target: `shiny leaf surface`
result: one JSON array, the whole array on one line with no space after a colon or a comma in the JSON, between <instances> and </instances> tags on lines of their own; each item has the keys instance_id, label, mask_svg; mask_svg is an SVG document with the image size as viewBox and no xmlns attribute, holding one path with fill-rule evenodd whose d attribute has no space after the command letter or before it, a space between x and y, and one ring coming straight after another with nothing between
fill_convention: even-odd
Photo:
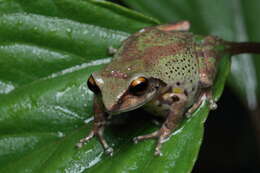
<instances>
[{"instance_id":1,"label":"shiny leaf surface","mask_svg":"<svg viewBox=\"0 0 260 173\"><path fill-rule=\"evenodd\" d=\"M80 149L75 148L76 143L89 132L92 122L92 100L93 94L87 88L86 81L91 73L101 68L104 64L109 62L107 50L109 46L118 47L123 40L132 33L146 26L156 25L158 21L108 2L89 0L33 0L1 0L0 5L0 149L0 172L67 172L71 173L80 172L124 172L175 172L182 173L190 172L196 160L203 134L203 125L209 110L205 104L189 119L184 121L179 128L163 146L162 151L165 155L157 158L153 155L155 144L152 140L139 143L134 145L131 139L135 136L147 133L157 129L146 116L140 118L144 113L140 110L118 118L118 122L107 128L105 135L109 143L113 145L115 152L113 157L106 156L96 138ZM215 94L216 98L220 97L229 68L229 59L227 58L222 61L220 73L215 86Z\"/></svg>"}]
</instances>

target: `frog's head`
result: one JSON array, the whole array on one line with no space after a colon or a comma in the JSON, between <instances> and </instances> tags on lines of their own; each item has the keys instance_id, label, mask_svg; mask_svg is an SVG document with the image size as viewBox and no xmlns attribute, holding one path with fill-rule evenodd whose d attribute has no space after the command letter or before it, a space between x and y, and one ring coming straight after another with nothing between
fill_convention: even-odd
<instances>
[{"instance_id":1,"label":"frog's head","mask_svg":"<svg viewBox=\"0 0 260 173\"><path fill-rule=\"evenodd\" d=\"M99 95L102 101L107 112L111 114L116 114L129 111L136 109L140 107L155 97L158 93L160 89L164 84L163 82L150 76L145 72L143 64L138 60L127 62L115 59L103 69L100 71L95 72L89 77L88 84L89 89L93 91L97 95Z\"/></svg>"},{"instance_id":2,"label":"frog's head","mask_svg":"<svg viewBox=\"0 0 260 173\"><path fill-rule=\"evenodd\" d=\"M124 41L122 45L115 55L112 61L101 70L92 74L87 82L90 89L100 96L107 111L111 114L115 114L132 110L140 107L155 97L165 85L161 78L153 76L154 67L162 55L167 54L167 51L171 50L167 46L172 43L168 33L162 31L155 27L148 28L145 28L134 34ZM162 49L165 45L167 49Z\"/></svg>"}]
</instances>

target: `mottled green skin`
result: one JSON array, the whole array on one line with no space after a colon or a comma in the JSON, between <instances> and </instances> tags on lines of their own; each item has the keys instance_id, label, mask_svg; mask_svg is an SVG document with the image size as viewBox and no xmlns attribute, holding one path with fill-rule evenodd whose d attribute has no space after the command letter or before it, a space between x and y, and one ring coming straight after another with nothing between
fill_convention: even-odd
<instances>
[{"instance_id":1,"label":"mottled green skin","mask_svg":"<svg viewBox=\"0 0 260 173\"><path fill-rule=\"evenodd\" d=\"M173 31L166 31L162 30L157 26L143 29L129 37L127 40L125 40L111 62L104 68L100 71L94 73L93 76L102 93L102 99L107 111L112 113L117 112L122 112L131 110L141 106L147 103L149 109L152 107L156 109L159 95L166 91L162 89L155 91L148 91L145 95L138 97L130 96L127 92L129 86L132 80L140 76L143 76L147 78L154 78L162 81L169 88L180 88L184 91L188 98L187 107L191 106L196 100L199 92L201 88L211 86L217 71L217 66L218 60L222 53L221 40L214 36L203 37L195 35L189 32ZM126 104L123 106L115 107L119 104Z\"/></svg>"}]
</instances>

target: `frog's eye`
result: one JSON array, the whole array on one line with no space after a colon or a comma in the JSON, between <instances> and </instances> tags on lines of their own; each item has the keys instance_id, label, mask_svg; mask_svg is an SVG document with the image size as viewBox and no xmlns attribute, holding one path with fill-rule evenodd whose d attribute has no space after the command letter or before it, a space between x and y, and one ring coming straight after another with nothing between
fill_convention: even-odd
<instances>
[{"instance_id":1,"label":"frog's eye","mask_svg":"<svg viewBox=\"0 0 260 173\"><path fill-rule=\"evenodd\" d=\"M148 86L148 80L144 77L140 77L132 81L130 85L129 90L133 95L138 95L136 96L140 95L144 94L144 93L146 90Z\"/></svg>"},{"instance_id":2,"label":"frog's eye","mask_svg":"<svg viewBox=\"0 0 260 173\"><path fill-rule=\"evenodd\" d=\"M96 94L97 94L101 91L100 90L95 81L92 75L91 75L88 80L87 84L89 89Z\"/></svg>"}]
</instances>

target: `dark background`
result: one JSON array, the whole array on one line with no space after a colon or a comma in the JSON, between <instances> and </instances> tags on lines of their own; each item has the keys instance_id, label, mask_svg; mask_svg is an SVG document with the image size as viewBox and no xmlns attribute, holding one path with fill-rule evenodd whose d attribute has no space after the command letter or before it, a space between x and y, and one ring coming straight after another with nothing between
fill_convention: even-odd
<instances>
[{"instance_id":1,"label":"dark background","mask_svg":"<svg viewBox=\"0 0 260 173\"><path fill-rule=\"evenodd\" d=\"M259 162L259 157L257 149L256 135L250 118L249 113L246 108L239 100L233 92L227 86L221 98L218 102L218 109L210 113L208 118L205 124L205 131L204 138L198 159L194 168L193 173L203 173L209 172L213 173L217 172L226 173L260 173Z\"/></svg>"},{"instance_id":2,"label":"dark background","mask_svg":"<svg viewBox=\"0 0 260 173\"><path fill-rule=\"evenodd\" d=\"M193 173L219 173L217 172L226 173L259 173L260 171L259 147L257 143L256 132L252 121L253 121L250 117L251 113L247 108L239 99L235 94L230 88L226 87L223 94L221 98L218 102L218 109L214 111L210 112L209 116L205 124L205 130L204 139L200 151L198 159L193 170ZM108 0L110 1L128 7L122 1L114 0Z\"/></svg>"}]
</instances>

